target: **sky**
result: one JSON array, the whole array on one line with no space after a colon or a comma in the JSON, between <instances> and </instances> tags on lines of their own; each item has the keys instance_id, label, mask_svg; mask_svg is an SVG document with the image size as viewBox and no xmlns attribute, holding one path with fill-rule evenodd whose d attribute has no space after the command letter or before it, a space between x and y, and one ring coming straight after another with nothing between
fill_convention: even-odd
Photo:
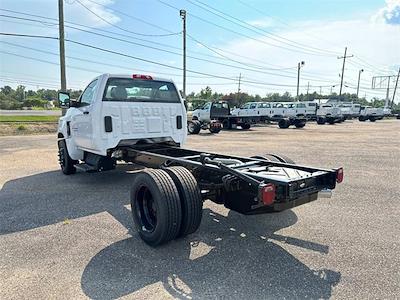
<instances>
[{"instance_id":1,"label":"sky","mask_svg":"<svg viewBox=\"0 0 400 300\"><path fill-rule=\"evenodd\" d=\"M339 58L347 47L343 92L355 93L359 74L360 78L360 96L385 98L387 81L377 78L375 89L372 89L372 76L397 75L400 64L400 0L302 0L174 0L64 0L64 5L66 40L67 88L82 89L95 77L102 73L133 74L146 74L173 79L182 90L182 20L179 14L179 8L187 10L187 92L196 92L208 85L214 91L226 93L237 92L240 77L240 91L265 96L275 92L296 94L298 62L305 61L300 70L300 93L317 91L327 95L332 91L339 92L340 76L343 60ZM14 87L21 83L29 89L48 88L60 88L58 40L8 36L0 35L0 87L6 84ZM58 0L0 0L0 32L13 33L58 37ZM393 92L395 76L390 81L390 98ZM400 102L399 91L395 101Z\"/></svg>"}]
</instances>

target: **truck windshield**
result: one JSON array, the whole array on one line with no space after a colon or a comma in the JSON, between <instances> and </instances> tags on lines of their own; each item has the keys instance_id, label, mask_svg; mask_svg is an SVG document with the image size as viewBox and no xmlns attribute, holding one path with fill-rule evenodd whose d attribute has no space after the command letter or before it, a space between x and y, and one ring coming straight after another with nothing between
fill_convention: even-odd
<instances>
[{"instance_id":1,"label":"truck windshield","mask_svg":"<svg viewBox=\"0 0 400 300\"><path fill-rule=\"evenodd\" d=\"M169 82L153 80L145 80L126 78L110 78L107 83L103 98L103 101L137 102L156 102L175 103L179 103L180 101L177 91L173 83Z\"/></svg>"}]
</instances>

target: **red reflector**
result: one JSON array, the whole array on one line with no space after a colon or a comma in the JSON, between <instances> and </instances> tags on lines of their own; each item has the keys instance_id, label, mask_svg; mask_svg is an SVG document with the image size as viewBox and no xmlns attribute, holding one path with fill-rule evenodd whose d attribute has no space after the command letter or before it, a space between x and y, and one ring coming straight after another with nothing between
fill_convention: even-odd
<instances>
[{"instance_id":1,"label":"red reflector","mask_svg":"<svg viewBox=\"0 0 400 300\"><path fill-rule=\"evenodd\" d=\"M262 200L265 205L272 205L275 199L276 191L275 185L271 184L273 183L269 183L263 187L262 192Z\"/></svg>"},{"instance_id":2,"label":"red reflector","mask_svg":"<svg viewBox=\"0 0 400 300\"><path fill-rule=\"evenodd\" d=\"M150 80L154 79L149 75L134 74L133 73L132 78L135 79Z\"/></svg>"},{"instance_id":3,"label":"red reflector","mask_svg":"<svg viewBox=\"0 0 400 300\"><path fill-rule=\"evenodd\" d=\"M337 168L336 175L336 181L337 183L341 183L343 181L344 177L344 175L343 168L339 168L338 170Z\"/></svg>"}]
</instances>

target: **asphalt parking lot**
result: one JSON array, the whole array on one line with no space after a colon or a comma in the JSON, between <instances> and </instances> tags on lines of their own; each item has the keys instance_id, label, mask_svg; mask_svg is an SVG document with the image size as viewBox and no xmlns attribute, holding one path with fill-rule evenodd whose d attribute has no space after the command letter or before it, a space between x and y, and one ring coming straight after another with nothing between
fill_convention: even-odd
<instances>
[{"instance_id":1,"label":"asphalt parking lot","mask_svg":"<svg viewBox=\"0 0 400 300\"><path fill-rule=\"evenodd\" d=\"M149 247L141 241L134 230L129 208L129 187L133 177L131 165L120 166L116 171L90 174L80 173L68 177L60 173L57 162L56 138L52 135L34 136L0 137L0 299L77 299L81 298L110 299L121 297L143 299L177 298L186 299L278 299L307 298L394 299L400 296L400 120L385 120L372 123L368 122L348 121L342 124L320 126L310 123L303 129L280 130L274 126L255 127L248 131L233 131L212 135L205 133L188 138L187 148L249 156L275 152L287 155L299 163L323 167L345 167L345 181L335 189L332 199L323 199L277 214L250 216L243 216L207 201L205 205L202 225L195 234L155 249Z\"/></svg>"}]
</instances>

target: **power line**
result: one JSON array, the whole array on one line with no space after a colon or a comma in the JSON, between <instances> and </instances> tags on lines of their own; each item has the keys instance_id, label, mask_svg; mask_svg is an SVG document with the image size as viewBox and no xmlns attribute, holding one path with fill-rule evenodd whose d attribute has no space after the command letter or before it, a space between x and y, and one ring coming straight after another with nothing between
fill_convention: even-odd
<instances>
[{"instance_id":1,"label":"power line","mask_svg":"<svg viewBox=\"0 0 400 300\"><path fill-rule=\"evenodd\" d=\"M164 67L177 70L182 70L182 68L177 67L147 59L130 55L116 51L111 50L96 46L81 42L69 39L65 39L65 41L85 47L112 54L133 59L136 60ZM49 39L58 40L58 38L39 35L32 35L12 33L4 33L0 32L0 35L13 36L33 38L45 38ZM186 71L196 74L210 76L216 78L231 80L238 80L229 77L218 75L202 72L187 69L189 70ZM274 83L260 82L256 81L242 80L244 82L266 85L286 87L292 87L293 85L280 84Z\"/></svg>"},{"instance_id":2,"label":"power line","mask_svg":"<svg viewBox=\"0 0 400 300\"><path fill-rule=\"evenodd\" d=\"M170 53L177 55L182 55L177 53L163 49L159 49L155 47L142 44L101 34L86 30L73 26L69 25L65 25L65 27L70 28L91 34L93 34L133 44L138 45L143 47L147 47ZM180 50L180 48L168 45L134 37L128 35L120 34L87 26L81 24L70 22L66 22L68 23L93 30L96 30L107 33L127 37L134 39L167 47ZM25 13L4 9L0 9L0 10L23 15L32 16L49 20L53 20L57 21L57 19L52 19L37 15ZM36 20L6 15L0 15L4 17L20 19L36 22L43 23L43 21ZM224 52L229 53L236 56L245 58L246 60L251 58L235 53L233 53L227 50L224 50L214 47L216 49L220 52ZM310 77L308 78L304 77L305 79L309 79L314 81L329 82L332 80L323 80ZM191 51L200 55L211 57L224 60L224 58L212 56L197 52ZM276 72L280 72L287 73L290 68L282 68L282 70L276 70ZM260 69L267 69L267 67L260 66ZM48 24L57 25L56 23L52 23L46 22ZM193 56L189 56L194 59L200 59ZM306 74L312 74L314 73L308 72L303 72ZM202 43L205 47L211 48ZM260 60L251 59L254 61L258 61ZM241 62L242 64L247 65L246 63ZM197 42L201 43L198 39ZM317 77L320 78L321 76Z\"/></svg>"},{"instance_id":3,"label":"power line","mask_svg":"<svg viewBox=\"0 0 400 300\"><path fill-rule=\"evenodd\" d=\"M201 58L194 56L189 55L186 57L193 59L214 64L220 65L236 69L240 69L252 72L255 72L273 76L283 77L290 78L295 78L295 76L286 75L269 72L259 70L252 68L242 67L224 63L218 62L212 60ZM148 48L155 50L164 52L175 55L182 56L182 54L168 50L163 49L156 47L141 44L123 39L117 38L103 34L97 33L82 29L73 26L65 25L67 27L82 31L87 33L112 39ZM35 20L31 20L27 18L23 18L4 15L0 15L2 17L8 17L22 19L32 21L37 21ZM237 60L228 59L238 64L247 65L242 62L236 61ZM266 69L265 67L259 66L258 69ZM188 36L199 43L201 43L189 35ZM204 44L201 44L204 46L211 50L212 49ZM316 81L320 81L324 82L324 80L314 80ZM217 53L219 52L213 51Z\"/></svg>"},{"instance_id":4,"label":"power line","mask_svg":"<svg viewBox=\"0 0 400 300\"><path fill-rule=\"evenodd\" d=\"M215 8L201 1L194 0L194 4L192 0L185 0L188 2L207 11L224 19L232 23L257 33L259 34L260 31L270 36L271 39L281 43L283 43L289 46L294 47L308 51L310 51L330 53L330 55L336 55L337 53L333 51L321 49L314 47L308 46L295 41L293 41L271 32L250 24L238 18L224 12ZM221 16L210 10L215 11L236 21L232 21ZM195 3L201 3L205 7L203 7ZM256 28L254 29L251 28Z\"/></svg>"},{"instance_id":5,"label":"power line","mask_svg":"<svg viewBox=\"0 0 400 300\"><path fill-rule=\"evenodd\" d=\"M210 21L198 16L191 13L187 14L192 16L192 17L214 26L233 33L261 43L265 44L269 46L275 47L287 50L293 52L301 53L310 55L321 56L335 56L333 55L321 54L296 50L279 45L269 43L263 40L258 39L250 36L246 34L239 32L223 26ZM156 0L164 5L169 7L175 10L179 10L178 8L162 0Z\"/></svg>"},{"instance_id":6,"label":"power line","mask_svg":"<svg viewBox=\"0 0 400 300\"><path fill-rule=\"evenodd\" d=\"M165 34L146 34L135 32L132 31L119 26L110 22L99 15L97 14L85 5L79 0L74 0L77 2L83 7L98 18L100 19L111 26L119 29L120 30L131 33L132 34L143 36L154 37L161 37L177 35L181 34L181 32Z\"/></svg>"}]
</instances>

